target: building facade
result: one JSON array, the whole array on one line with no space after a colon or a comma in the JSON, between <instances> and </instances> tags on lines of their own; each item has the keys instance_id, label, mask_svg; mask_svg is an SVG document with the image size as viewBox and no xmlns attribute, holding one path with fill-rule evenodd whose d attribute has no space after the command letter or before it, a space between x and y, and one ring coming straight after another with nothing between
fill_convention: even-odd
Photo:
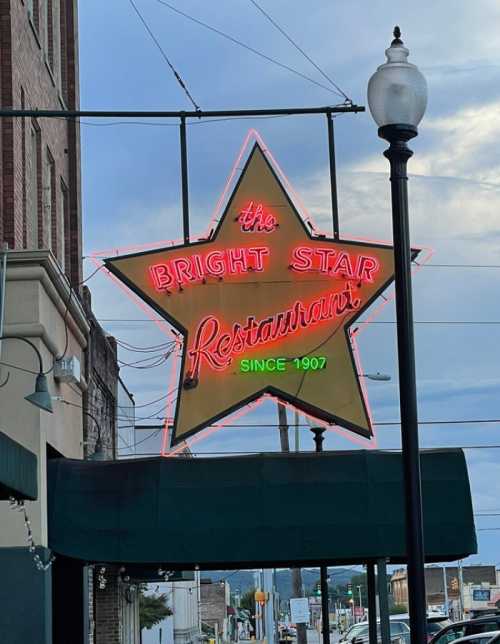
<instances>
[{"instance_id":1,"label":"building facade","mask_svg":"<svg viewBox=\"0 0 500 644\"><path fill-rule=\"evenodd\" d=\"M449 605L460 605L460 586L488 584L495 585L496 581L496 573L495 566L479 565L477 566L464 566L460 568L456 566L434 566L425 568L425 577L427 604L429 608L444 607L445 601L445 578L447 587L447 593ZM390 579L391 591L395 604L408 606L408 590L406 569L401 569L394 572Z\"/></svg>"},{"instance_id":2,"label":"building facade","mask_svg":"<svg viewBox=\"0 0 500 644\"><path fill-rule=\"evenodd\" d=\"M116 343L103 331L92 312L90 292L82 284L82 222L79 125L77 119L1 117L0 122L0 249L5 243L8 249L4 333L22 340L4 340L0 349L0 384L7 382L0 389L0 430L35 453L38 459L39 499L26 505L33 535L43 561L48 561L46 464L51 457L84 458L92 456L100 436L104 458L116 458L116 413L118 402L118 373ZM2 563L0 637L1 643L32 641L55 644L69 641L64 631L74 609L87 616L85 633L72 633L72 641L88 644L126 644L132 640L124 633L125 623L136 623L125 597L132 597L125 582L111 584L107 595L115 591L117 607L109 633L98 630L99 600L95 570L80 571L72 562L57 560L44 572L38 571L26 546L26 534L21 515L9 513L7 502L0 502L0 556ZM3 109L35 109L75 110L79 108L78 33L77 0L0 0L0 104ZM37 373L36 355L25 340L30 341L40 353L53 401L53 415L33 408L23 398L33 391L33 379ZM19 619L19 605L25 606L30 619ZM65 375L54 365L63 357Z\"/></svg>"},{"instance_id":3,"label":"building facade","mask_svg":"<svg viewBox=\"0 0 500 644\"><path fill-rule=\"evenodd\" d=\"M86 382L83 374L70 376L57 370L54 364L56 358L63 355L82 364L88 341L89 327L79 299L71 298L69 285L53 255L45 250L27 251L8 252L4 328L4 334L10 337L1 342L1 382L5 384L0 389L0 430L36 455L38 463L38 501L26 503L26 510L37 552L44 563L49 562L51 554L48 550L47 464L50 459L61 456L78 459L83 457L82 403ZM64 585L68 597L73 597L76 605L81 601L82 577L68 579L65 574L70 572L58 558L47 571L38 570L27 546L28 532L21 513L12 513L6 500L0 503L0 564L3 570L0 585L0 641L4 644L35 641L41 644L58 643L57 635L57 615L52 615L53 599ZM52 400L53 414L40 409L25 401L25 396L33 392L39 368L36 350L40 355ZM61 585L56 584L55 579L61 579Z\"/></svg>"},{"instance_id":4,"label":"building facade","mask_svg":"<svg viewBox=\"0 0 500 644\"><path fill-rule=\"evenodd\" d=\"M202 625L212 630L216 643L229 641L229 629L228 608L230 605L230 584L224 581L220 582L213 582L208 579L202 579L200 586L201 591L200 595L201 617Z\"/></svg>"},{"instance_id":5,"label":"building facade","mask_svg":"<svg viewBox=\"0 0 500 644\"><path fill-rule=\"evenodd\" d=\"M82 281L82 257L79 125L74 119L2 118L0 124L1 149L0 198L0 238L7 243L10 249L50 249L75 290ZM35 109L77 109L79 105L77 0L0 0L0 67L1 71L0 96L2 108Z\"/></svg>"}]
</instances>

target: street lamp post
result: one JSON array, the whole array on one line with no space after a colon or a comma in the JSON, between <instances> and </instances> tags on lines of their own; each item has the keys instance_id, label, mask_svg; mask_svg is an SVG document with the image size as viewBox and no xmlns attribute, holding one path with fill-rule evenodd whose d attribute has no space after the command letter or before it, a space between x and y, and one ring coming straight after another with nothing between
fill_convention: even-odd
<instances>
[{"instance_id":1,"label":"street lamp post","mask_svg":"<svg viewBox=\"0 0 500 644\"><path fill-rule=\"evenodd\" d=\"M390 48L386 50L387 62L379 67L369 81L368 90L368 101L372 115L379 127L378 135L389 142L389 147L384 153L390 164L394 250L400 400L402 451L404 470L404 487L406 506L405 518L408 571L408 588L411 640L412 644L423 644L427 641L426 632L426 610L421 482L419 454L417 404L411 280L411 268L412 254L409 237L407 179L407 161L413 154L406 143L417 134L417 126L424 114L427 102L427 89L425 79L416 66L406 62L409 52L400 39L401 31L396 27Z\"/></svg>"},{"instance_id":2,"label":"street lamp post","mask_svg":"<svg viewBox=\"0 0 500 644\"><path fill-rule=\"evenodd\" d=\"M324 565L320 567L321 606L322 616L322 640L323 644L330 644L329 606L328 572L328 567ZM311 427L315 444L315 452L323 452L324 431L327 428L323 427Z\"/></svg>"}]
</instances>

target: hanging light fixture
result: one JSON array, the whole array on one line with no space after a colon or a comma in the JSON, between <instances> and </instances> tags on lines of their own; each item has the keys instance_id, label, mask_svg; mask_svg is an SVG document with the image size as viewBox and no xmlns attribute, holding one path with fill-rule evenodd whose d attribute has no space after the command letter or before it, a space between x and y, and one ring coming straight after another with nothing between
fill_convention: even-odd
<instances>
[{"instance_id":1,"label":"hanging light fixture","mask_svg":"<svg viewBox=\"0 0 500 644\"><path fill-rule=\"evenodd\" d=\"M37 355L39 364L39 372L37 375L35 385L35 391L24 398L26 400L35 406L49 413L53 413L52 400L49 392L47 379L43 369L43 364L40 352L33 342L21 336L3 335L0 336L0 340L16 340L21 341L29 345L34 350Z\"/></svg>"}]
</instances>

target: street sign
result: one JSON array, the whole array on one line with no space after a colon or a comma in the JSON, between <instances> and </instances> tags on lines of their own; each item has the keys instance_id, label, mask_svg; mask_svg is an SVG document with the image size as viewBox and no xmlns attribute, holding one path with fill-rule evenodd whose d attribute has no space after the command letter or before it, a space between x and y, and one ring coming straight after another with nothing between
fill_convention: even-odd
<instances>
[{"instance_id":1,"label":"street sign","mask_svg":"<svg viewBox=\"0 0 500 644\"><path fill-rule=\"evenodd\" d=\"M289 602L290 602L291 621L293 624L304 623L309 623L310 619L309 603L307 598L290 598Z\"/></svg>"},{"instance_id":2,"label":"street sign","mask_svg":"<svg viewBox=\"0 0 500 644\"><path fill-rule=\"evenodd\" d=\"M108 257L105 266L178 330L183 335L183 350L172 442L176 444L248 404L269 394L318 419L336 424L368 439L372 436L370 416L359 376L355 353L355 340L349 328L393 280L393 247L379 243L329 238L317 233L309 220L306 224L292 201L287 183L279 178L266 149L256 142L220 219L204 240L126 255Z\"/></svg>"}]
</instances>

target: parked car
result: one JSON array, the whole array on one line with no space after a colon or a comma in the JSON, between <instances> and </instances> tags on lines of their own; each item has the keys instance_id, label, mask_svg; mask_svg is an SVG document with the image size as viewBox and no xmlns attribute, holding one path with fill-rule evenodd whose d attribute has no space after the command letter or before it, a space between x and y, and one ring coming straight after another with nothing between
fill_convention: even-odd
<instances>
[{"instance_id":1,"label":"parked car","mask_svg":"<svg viewBox=\"0 0 500 644\"><path fill-rule=\"evenodd\" d=\"M350 627L339 641L339 644L364 644L368 641L369 637L368 622L361 622ZM407 641L410 631L410 630L407 624L403 621L390 619L390 633L391 641L397 639L401 641ZM377 624L377 639L380 640L380 623L378 619Z\"/></svg>"},{"instance_id":2,"label":"parked car","mask_svg":"<svg viewBox=\"0 0 500 644\"><path fill-rule=\"evenodd\" d=\"M444 628L452 624L451 620L444 614L431 612L427 616L427 639L429 643L437 632L441 631ZM409 614L405 613L406 614L399 614L391 616L391 619L402 621L409 626Z\"/></svg>"},{"instance_id":3,"label":"parked car","mask_svg":"<svg viewBox=\"0 0 500 644\"><path fill-rule=\"evenodd\" d=\"M429 644L446 644L473 635L479 635L485 633L489 633L500 630L500 614L493 613L482 617L466 621L462 621L451 624L442 629L433 636Z\"/></svg>"},{"instance_id":4,"label":"parked car","mask_svg":"<svg viewBox=\"0 0 500 644\"><path fill-rule=\"evenodd\" d=\"M500 630L496 631L485 632L468 636L454 640L454 644L496 644L500 643Z\"/></svg>"},{"instance_id":5,"label":"parked car","mask_svg":"<svg viewBox=\"0 0 500 644\"><path fill-rule=\"evenodd\" d=\"M409 626L409 613L402 614L390 615L390 622L391 626L390 635L392 641L398 637L402 641L408 640L407 635L410 631ZM340 639L339 644L361 644L361 642L368 638L368 622L362 622L352 626ZM435 634L451 624L450 619L443 614L430 613L427 617L427 634L429 643ZM406 628L404 629L392 624L403 624ZM353 642L353 639L357 640L359 638L360 642ZM439 644L446 644L444 641ZM378 625L380 620L377 620Z\"/></svg>"}]
</instances>

